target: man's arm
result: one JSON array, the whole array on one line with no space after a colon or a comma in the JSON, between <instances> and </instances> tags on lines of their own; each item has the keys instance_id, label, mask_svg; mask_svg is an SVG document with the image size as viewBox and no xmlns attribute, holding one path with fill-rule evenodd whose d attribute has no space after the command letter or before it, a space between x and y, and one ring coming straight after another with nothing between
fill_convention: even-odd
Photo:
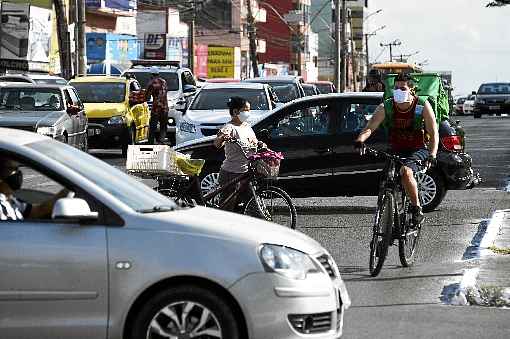
<instances>
[{"instance_id":1,"label":"man's arm","mask_svg":"<svg viewBox=\"0 0 510 339\"><path fill-rule=\"evenodd\" d=\"M384 120L385 116L385 111L384 104L380 104L376 109L373 115L367 124L367 125L359 135L356 140L356 141L360 142L364 142L369 138L373 131L375 131Z\"/></svg>"},{"instance_id":2,"label":"man's arm","mask_svg":"<svg viewBox=\"0 0 510 339\"><path fill-rule=\"evenodd\" d=\"M49 217L52 213L53 207L56 201L61 198L66 197L69 192L67 189L63 189L56 194L53 198L43 203L39 204L35 204L31 206L30 213L28 217L32 219L44 219Z\"/></svg>"},{"instance_id":3,"label":"man's arm","mask_svg":"<svg viewBox=\"0 0 510 339\"><path fill-rule=\"evenodd\" d=\"M150 82L147 87L146 91L145 92L145 101L149 101L149 100L152 95L153 88L152 86L152 82Z\"/></svg>"},{"instance_id":4,"label":"man's arm","mask_svg":"<svg viewBox=\"0 0 510 339\"><path fill-rule=\"evenodd\" d=\"M439 139L438 128L435 117L435 114L430 104L427 100L424 105L423 116L426 130L430 137L429 150L430 154L435 158L437 154L438 146Z\"/></svg>"}]
</instances>

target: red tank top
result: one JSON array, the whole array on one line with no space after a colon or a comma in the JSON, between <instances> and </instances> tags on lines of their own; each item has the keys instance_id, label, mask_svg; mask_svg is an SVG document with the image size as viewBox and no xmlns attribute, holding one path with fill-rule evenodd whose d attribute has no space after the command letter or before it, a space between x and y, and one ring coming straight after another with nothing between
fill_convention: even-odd
<instances>
[{"instance_id":1,"label":"red tank top","mask_svg":"<svg viewBox=\"0 0 510 339\"><path fill-rule=\"evenodd\" d=\"M397 152L406 151L411 151L423 148L425 148L424 132L423 128L417 129L414 128L416 105L417 107L418 101L416 97L409 109L405 111L400 110L395 102L393 102L393 127L391 128L389 138L392 149Z\"/></svg>"}]
</instances>

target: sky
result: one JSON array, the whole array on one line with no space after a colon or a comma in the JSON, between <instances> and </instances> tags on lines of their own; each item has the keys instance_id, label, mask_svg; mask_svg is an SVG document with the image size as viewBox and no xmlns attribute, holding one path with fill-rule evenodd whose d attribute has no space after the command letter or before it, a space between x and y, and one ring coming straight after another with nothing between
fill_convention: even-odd
<instances>
[{"instance_id":1,"label":"sky","mask_svg":"<svg viewBox=\"0 0 510 339\"><path fill-rule=\"evenodd\" d=\"M389 60L389 48L383 49L379 43L386 44L398 39L403 43L399 46L393 48L393 55L418 53L408 59L418 63L428 61L423 67L425 71L452 71L454 95L465 95L477 90L481 83L492 81L510 81L510 6L497 8L486 8L485 4L490 0L369 0L369 13L382 9L380 13L371 16L366 21L368 34L383 25L387 26L369 39L370 62L378 61L383 62Z\"/></svg>"}]
</instances>

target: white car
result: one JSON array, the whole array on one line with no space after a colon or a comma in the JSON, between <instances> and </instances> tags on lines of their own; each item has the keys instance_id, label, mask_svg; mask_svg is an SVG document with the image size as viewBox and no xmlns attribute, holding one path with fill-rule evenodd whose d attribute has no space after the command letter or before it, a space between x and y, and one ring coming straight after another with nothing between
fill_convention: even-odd
<instances>
[{"instance_id":1,"label":"white car","mask_svg":"<svg viewBox=\"0 0 510 339\"><path fill-rule=\"evenodd\" d=\"M463 114L467 115L468 114L473 114L474 104L476 96L474 95L469 95L465 101L464 100L463 109Z\"/></svg>"},{"instance_id":2,"label":"white car","mask_svg":"<svg viewBox=\"0 0 510 339\"><path fill-rule=\"evenodd\" d=\"M277 106L276 97L273 90L267 84L253 83L211 83L203 86L201 90L195 96L186 112L181 118L177 125L176 138L176 145L199 138L215 135L222 126L231 120L229 110L227 104L229 97L238 96L245 98L251 105L250 117L248 123L252 123L268 113Z\"/></svg>"}]
</instances>

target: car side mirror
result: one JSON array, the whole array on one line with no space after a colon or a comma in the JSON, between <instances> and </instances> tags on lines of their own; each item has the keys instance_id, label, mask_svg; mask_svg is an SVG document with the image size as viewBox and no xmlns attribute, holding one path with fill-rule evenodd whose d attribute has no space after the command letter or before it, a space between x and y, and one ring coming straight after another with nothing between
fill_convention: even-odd
<instances>
[{"instance_id":1,"label":"car side mirror","mask_svg":"<svg viewBox=\"0 0 510 339\"><path fill-rule=\"evenodd\" d=\"M67 110L66 110L69 115L75 115L79 113L80 109L78 106L72 105L68 107Z\"/></svg>"},{"instance_id":2,"label":"car side mirror","mask_svg":"<svg viewBox=\"0 0 510 339\"><path fill-rule=\"evenodd\" d=\"M55 220L67 220L90 221L94 221L98 219L98 212L92 212L87 202L83 199L66 197L67 198L61 198L56 201L53 208L51 218Z\"/></svg>"},{"instance_id":3,"label":"car side mirror","mask_svg":"<svg viewBox=\"0 0 510 339\"><path fill-rule=\"evenodd\" d=\"M195 93L197 91L197 87L192 85L184 85L183 89L183 93L190 93L188 94Z\"/></svg>"}]
</instances>

